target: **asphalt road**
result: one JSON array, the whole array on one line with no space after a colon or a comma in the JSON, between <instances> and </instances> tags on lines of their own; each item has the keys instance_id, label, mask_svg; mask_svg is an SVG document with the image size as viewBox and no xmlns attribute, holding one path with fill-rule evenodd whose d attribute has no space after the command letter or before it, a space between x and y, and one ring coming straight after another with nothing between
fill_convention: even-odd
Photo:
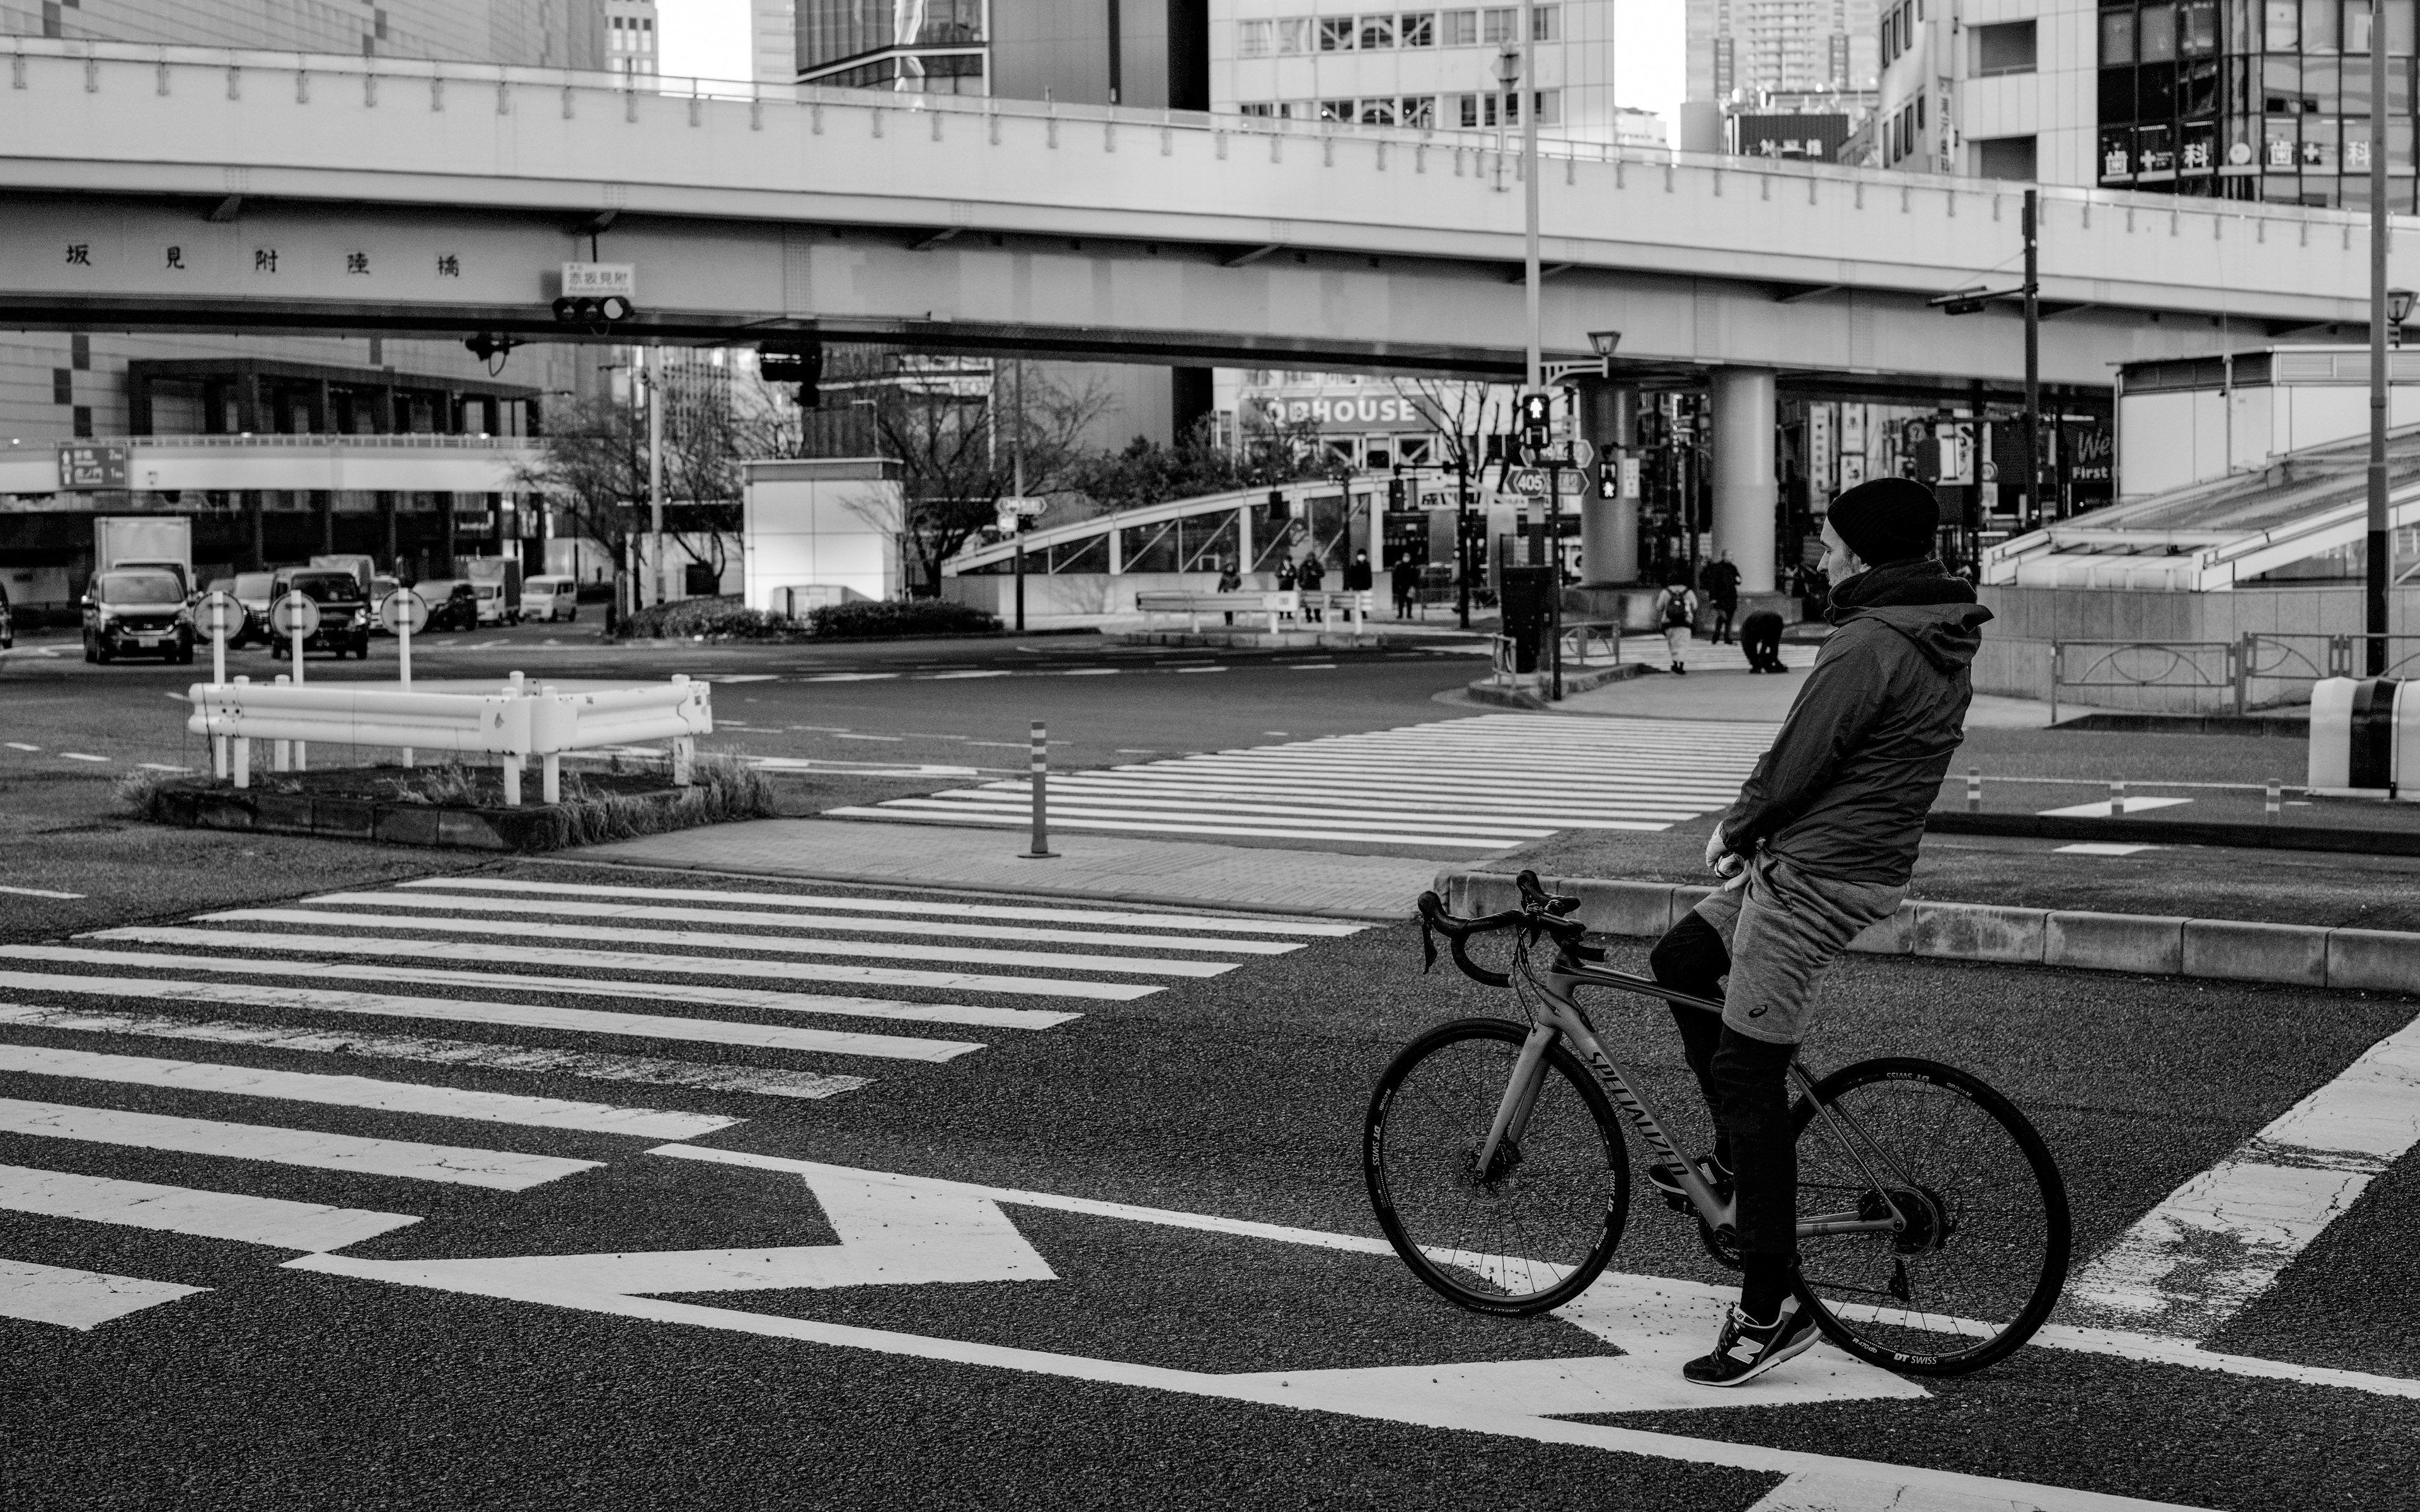
<instances>
[{"instance_id":1,"label":"asphalt road","mask_svg":"<svg viewBox=\"0 0 2420 1512\"><path fill-rule=\"evenodd\" d=\"M2008 1093L2045 1134L2071 1194L2078 1274L2229 1161L2357 1182L2297 1249L2223 1227L2189 1256L2209 1304L2133 1335L2072 1302L2040 1343L1978 1377L1908 1384L1818 1353L1737 1396L1683 1389L1663 1356L1583 1308L1524 1322L1463 1314L1424 1289L1376 1240L1357 1159L1368 1090L1398 1046L1444 1019L1512 1011L1507 996L1419 966L1416 931L902 891L139 829L111 816L110 785L141 764L197 764L167 699L191 670L84 666L70 649L1 664L0 998L0 1502L15 1506L1468 1506L1489 1501L1745 1512L1792 1477L1767 1506L1948 1505L1934 1471L1992 1478L2015 1504L2084 1507L2064 1490L2218 1508L2420 1505L2420 1347L2399 1306L2420 1280L2420 1161L2280 1150L2255 1139L2413 1021L2411 998L1875 958L1843 963L1811 1058L1823 1069L1879 1053L1930 1056L1969 1068ZM603 647L535 627L422 648L423 676L714 675L724 740L820 767L788 779L804 810L915 782L868 769L1017 763L1027 717L1047 717L1073 767L1468 717L1435 697L1472 674L1456 653L1285 657L1115 649L1083 638L821 648ZM1611 1285L1712 1307L1729 1278L1637 1184ZM1662 1007L1606 1001L1596 1022L1691 1149L1705 1135ZM1493 1386L1458 1396L1441 1385L1482 1365ZM1712 1340L1705 1311L1669 1347Z\"/></svg>"},{"instance_id":2,"label":"asphalt road","mask_svg":"<svg viewBox=\"0 0 2420 1512\"><path fill-rule=\"evenodd\" d=\"M1103 907L1005 928L1157 931L1119 946L970 935L1028 900L804 886L523 861L411 889L332 866L296 884L349 893L254 898L248 917L144 922L60 960L20 943L1 969L0 1165L418 1219L347 1245L261 1244L24 1210L0 1213L0 1259L201 1289L85 1329L0 1319L11 1430L0 1488L11 1506L774 1504L840 1506L1466 1505L1509 1494L1545 1504L1747 1509L1781 1476L1721 1464L1726 1446L1752 1445L2204 1506L2413 1505L2419 1350L2377 1300L2410 1294L2418 1206L2406 1160L2208 1345L2225 1354L2369 1373L2384 1386L2318 1385L2052 1346L1913 1396L1877 1376L1830 1402L1707 1395L1568 1421L1668 1434L1653 1455L1524 1434L1236 1398L1236 1377L1288 1371L1311 1403L1326 1373L1604 1359L1609 1345L1576 1319L1490 1320L1447 1306L1376 1246L1356 1156L1366 1093L1392 1051L1427 1025L1508 1004L1459 977L1419 974L1414 932L1277 920L1216 975L1148 975L1206 953L1142 943L1173 928ZM1819 1063L1906 1052L1964 1064L2009 1092L2042 1128L2068 1176L2082 1259L2412 1016L2409 1000L1860 958L1837 973ZM615 1303L474 1275L439 1290L412 1262L712 1251L754 1279L691 1264ZM743 1120L673 1139L405 1110L396 1089L415 1086ZM35 1052L377 1079L391 1090L330 1104L29 1057ZM1660 1006L1606 1002L1598 1023L1688 1139L1701 1128ZM1637 1198L1617 1271L1703 1287L1725 1282L1678 1218ZM236 1142L266 1128L453 1152L442 1179L322 1148L259 1156ZM780 1270L928 1224L964 1222L939 1249L887 1250L838 1283ZM888 1037L880 1054L660 1037L672 1034L852 1032ZM498 1153L584 1164L502 1191L453 1175ZM744 945L659 942L700 923L607 908L741 911ZM730 996L772 989L872 997L890 1018ZM713 889L781 894L838 922L790 927ZM92 1119L199 1119L223 1136L200 1147ZM488 978L404 977L433 963L391 949L428 939L461 947L433 965ZM539 949L660 952L652 964L579 965ZM981 1044L941 1059L899 1058L898 1044L937 1039ZM967 1025L961 1005L1078 1017ZM915 1178L1001 1192L968 1219L963 1188L915 1188ZM920 956L934 949L1034 951L1022 961ZM1637 1385L1668 1390L1670 1361L1639 1361ZM85 1123L45 1126L20 1103L64 1107ZM494 1059L497 1047L558 1056L551 1069ZM787 1077L788 1095L703 1083ZM818 1097L796 1094L817 1078L867 1079ZM934 967L972 978L847 979ZM651 996L599 995L644 977Z\"/></svg>"}]
</instances>

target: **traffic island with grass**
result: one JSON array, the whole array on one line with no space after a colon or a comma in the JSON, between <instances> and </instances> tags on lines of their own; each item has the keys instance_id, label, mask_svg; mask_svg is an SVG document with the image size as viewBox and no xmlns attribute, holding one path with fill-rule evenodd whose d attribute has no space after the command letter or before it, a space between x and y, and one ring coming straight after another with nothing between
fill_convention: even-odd
<instances>
[{"instance_id":1,"label":"traffic island with grass","mask_svg":"<svg viewBox=\"0 0 2420 1512\"><path fill-rule=\"evenodd\" d=\"M502 768L454 764L412 768L383 766L256 774L252 786L240 790L225 780L140 772L121 781L117 794L121 810L132 817L170 825L527 854L775 814L778 809L771 784L759 773L726 758L700 757L687 787L674 783L669 764L614 761L609 769L562 774L560 802L507 805Z\"/></svg>"}]
</instances>

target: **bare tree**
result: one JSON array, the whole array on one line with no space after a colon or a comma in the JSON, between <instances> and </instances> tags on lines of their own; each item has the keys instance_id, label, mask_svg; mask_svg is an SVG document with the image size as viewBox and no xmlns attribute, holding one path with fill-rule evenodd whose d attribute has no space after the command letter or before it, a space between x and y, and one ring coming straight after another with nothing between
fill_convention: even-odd
<instances>
[{"instance_id":1,"label":"bare tree","mask_svg":"<svg viewBox=\"0 0 2420 1512\"><path fill-rule=\"evenodd\" d=\"M1485 464L1485 437L1503 433L1512 429L1512 394L1503 385L1473 380L1419 378L1392 380L1397 393L1407 401L1436 431L1444 463L1479 484Z\"/></svg>"},{"instance_id":2,"label":"bare tree","mask_svg":"<svg viewBox=\"0 0 2420 1512\"><path fill-rule=\"evenodd\" d=\"M570 527L566 533L595 541L609 553L614 564L616 589L611 614L617 617L622 602L621 573L637 523L636 504L644 501L648 480L644 429L630 405L604 395L572 397L564 407L549 406L537 462L516 468L515 489L543 497Z\"/></svg>"}]
</instances>

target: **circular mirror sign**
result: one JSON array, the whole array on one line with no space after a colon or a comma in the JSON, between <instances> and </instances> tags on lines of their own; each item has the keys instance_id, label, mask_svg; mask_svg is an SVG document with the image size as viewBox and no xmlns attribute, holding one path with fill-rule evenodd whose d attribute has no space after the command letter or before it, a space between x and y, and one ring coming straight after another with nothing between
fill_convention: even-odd
<instances>
[{"instance_id":1,"label":"circular mirror sign","mask_svg":"<svg viewBox=\"0 0 2420 1512\"><path fill-rule=\"evenodd\" d=\"M290 592L276 601L271 610L271 625L278 635L290 637L298 633L306 637L318 629L321 617L318 604L302 594Z\"/></svg>"},{"instance_id":2,"label":"circular mirror sign","mask_svg":"<svg viewBox=\"0 0 2420 1512\"><path fill-rule=\"evenodd\" d=\"M381 601L379 610L380 623L391 634L418 634L427 625L430 610L426 600L411 589L397 589Z\"/></svg>"},{"instance_id":3,"label":"circular mirror sign","mask_svg":"<svg viewBox=\"0 0 2420 1512\"><path fill-rule=\"evenodd\" d=\"M246 621L246 612L238 600L225 591L213 590L203 596L195 606L194 619L197 630L211 640L223 642L240 632Z\"/></svg>"}]
</instances>

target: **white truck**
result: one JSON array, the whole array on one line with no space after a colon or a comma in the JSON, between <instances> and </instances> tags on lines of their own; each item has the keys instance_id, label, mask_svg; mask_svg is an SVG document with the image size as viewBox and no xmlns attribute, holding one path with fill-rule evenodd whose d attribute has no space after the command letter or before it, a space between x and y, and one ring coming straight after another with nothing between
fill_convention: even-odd
<instances>
[{"instance_id":1,"label":"white truck","mask_svg":"<svg viewBox=\"0 0 2420 1512\"><path fill-rule=\"evenodd\" d=\"M163 516L101 517L95 517L94 575L127 567L162 567L175 572L188 598L194 593L191 519L182 517Z\"/></svg>"},{"instance_id":2,"label":"white truck","mask_svg":"<svg viewBox=\"0 0 2420 1512\"><path fill-rule=\"evenodd\" d=\"M365 554L318 554L309 557L308 565L312 568L348 571L354 576L364 595L370 598L374 591L376 573L375 558Z\"/></svg>"}]
</instances>

